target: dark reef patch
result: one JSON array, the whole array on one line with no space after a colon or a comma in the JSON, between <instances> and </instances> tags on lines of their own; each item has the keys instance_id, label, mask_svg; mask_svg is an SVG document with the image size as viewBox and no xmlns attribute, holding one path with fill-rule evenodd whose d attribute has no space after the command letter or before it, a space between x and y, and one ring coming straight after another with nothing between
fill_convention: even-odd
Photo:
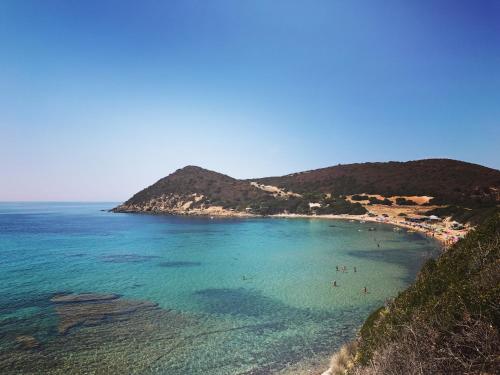
<instances>
[{"instance_id":1,"label":"dark reef patch","mask_svg":"<svg viewBox=\"0 0 500 375\"><path fill-rule=\"evenodd\" d=\"M8 293L0 293L0 314L7 314L15 312L17 310L21 309L34 307L39 308L44 308L50 306L50 302L49 299L54 295L50 293L30 294L22 294L16 295Z\"/></svg>"},{"instance_id":2,"label":"dark reef patch","mask_svg":"<svg viewBox=\"0 0 500 375\"><path fill-rule=\"evenodd\" d=\"M201 266L202 262L182 261L167 261L158 263L159 267L172 268L193 267Z\"/></svg>"},{"instance_id":3,"label":"dark reef patch","mask_svg":"<svg viewBox=\"0 0 500 375\"><path fill-rule=\"evenodd\" d=\"M3 346L0 339L0 366L2 374L70 374L91 373L124 374L129 373L154 373L159 366L167 369L161 373L170 373L176 367L170 362L170 358L186 358L186 353L196 336L189 336L194 331L199 332L198 321L192 317L172 311L159 308L154 303L147 301L136 301L118 298L113 294L102 295L89 293L81 295L75 294L52 297L52 302L47 297L47 303L54 305L59 330L40 340L39 332L26 332L16 323L15 331L6 338L11 341ZM24 320L31 321L41 317L33 316ZM182 373L176 370L175 374Z\"/></svg>"},{"instance_id":4,"label":"dark reef patch","mask_svg":"<svg viewBox=\"0 0 500 375\"><path fill-rule=\"evenodd\" d=\"M314 322L318 322L333 318L331 313L293 307L273 298L265 296L260 292L242 288L222 288L220 289L207 289L196 291L194 295L202 306L203 310L210 314L223 315L245 316L255 318L264 318L271 321L285 321L289 324L299 323L309 320Z\"/></svg>"},{"instance_id":5,"label":"dark reef patch","mask_svg":"<svg viewBox=\"0 0 500 375\"><path fill-rule=\"evenodd\" d=\"M156 308L157 304L146 301L136 301L121 299L115 294L101 294L87 293L85 294L76 294L56 296L50 300L56 304L56 311L59 317L59 324L58 329L59 333L64 334L68 332L71 328L78 326L91 326L115 320L126 320L130 314L140 310L148 310Z\"/></svg>"},{"instance_id":6,"label":"dark reef patch","mask_svg":"<svg viewBox=\"0 0 500 375\"><path fill-rule=\"evenodd\" d=\"M69 294L63 293L65 294L59 294L55 295L51 298L51 302L58 303L85 303L105 301L117 299L121 296L114 294L101 294L89 293L73 294Z\"/></svg>"},{"instance_id":7,"label":"dark reef patch","mask_svg":"<svg viewBox=\"0 0 500 375\"><path fill-rule=\"evenodd\" d=\"M161 257L157 256L150 256L134 254L114 254L110 255L105 255L100 257L101 260L105 262L116 263L137 263L149 261L153 259L157 259Z\"/></svg>"}]
</instances>

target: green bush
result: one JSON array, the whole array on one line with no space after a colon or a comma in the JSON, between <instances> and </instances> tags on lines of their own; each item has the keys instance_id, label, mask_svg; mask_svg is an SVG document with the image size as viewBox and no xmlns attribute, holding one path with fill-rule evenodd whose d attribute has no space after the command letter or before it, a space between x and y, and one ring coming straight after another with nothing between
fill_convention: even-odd
<instances>
[{"instance_id":1,"label":"green bush","mask_svg":"<svg viewBox=\"0 0 500 375\"><path fill-rule=\"evenodd\" d=\"M396 204L399 205L416 205L416 203L415 202L411 200L407 200L406 198L405 198L400 197L396 198Z\"/></svg>"},{"instance_id":2,"label":"green bush","mask_svg":"<svg viewBox=\"0 0 500 375\"><path fill-rule=\"evenodd\" d=\"M364 201L369 200L369 196L364 195L360 195L356 194L351 197L351 200L356 201Z\"/></svg>"},{"instance_id":3,"label":"green bush","mask_svg":"<svg viewBox=\"0 0 500 375\"><path fill-rule=\"evenodd\" d=\"M382 200L379 199L375 197L369 197L369 204L378 204L391 206L392 205L392 201L388 200L390 199L385 198Z\"/></svg>"}]
</instances>

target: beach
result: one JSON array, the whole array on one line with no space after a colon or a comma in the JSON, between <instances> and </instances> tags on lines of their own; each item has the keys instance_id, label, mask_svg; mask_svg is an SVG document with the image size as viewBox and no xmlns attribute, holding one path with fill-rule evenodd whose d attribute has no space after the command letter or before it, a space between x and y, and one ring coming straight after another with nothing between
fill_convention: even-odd
<instances>
[{"instance_id":1,"label":"beach","mask_svg":"<svg viewBox=\"0 0 500 375\"><path fill-rule=\"evenodd\" d=\"M399 228L403 228L407 230L421 233L440 242L445 248L464 236L472 228L466 227L461 230L451 229L453 221L446 219L431 224L423 223L414 223L405 221L403 217L398 216L386 209L382 209L380 215L372 216L368 214L358 215L349 215L345 214L339 215L313 215L291 214L279 214L273 215L270 217L283 218L301 218L318 219L341 220L349 220L362 222L381 223L392 225Z\"/></svg>"}]
</instances>

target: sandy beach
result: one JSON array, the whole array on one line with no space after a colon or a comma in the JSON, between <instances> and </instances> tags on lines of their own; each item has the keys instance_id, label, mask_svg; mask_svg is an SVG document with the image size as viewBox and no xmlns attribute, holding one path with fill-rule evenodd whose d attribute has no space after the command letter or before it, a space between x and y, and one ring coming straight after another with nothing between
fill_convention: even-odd
<instances>
[{"instance_id":1,"label":"sandy beach","mask_svg":"<svg viewBox=\"0 0 500 375\"><path fill-rule=\"evenodd\" d=\"M445 219L432 223L414 223L406 221L404 217L398 216L402 211L415 210L401 207L392 208L387 206L379 205L374 205L370 207L370 213L377 216L370 216L369 214L357 215L349 215L345 214L339 215L313 215L291 214L280 214L272 215L272 217L285 218L311 218L320 219L343 220L354 220L362 222L385 223L400 228L421 233L438 241L446 248L464 236L472 228L466 227L461 230L452 229L453 220Z\"/></svg>"}]
</instances>

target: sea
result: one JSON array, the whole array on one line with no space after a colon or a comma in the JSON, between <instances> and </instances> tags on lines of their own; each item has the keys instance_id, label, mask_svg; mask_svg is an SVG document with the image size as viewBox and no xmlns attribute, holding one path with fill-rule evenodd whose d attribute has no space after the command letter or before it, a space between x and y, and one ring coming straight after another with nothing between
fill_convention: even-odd
<instances>
[{"instance_id":1,"label":"sea","mask_svg":"<svg viewBox=\"0 0 500 375\"><path fill-rule=\"evenodd\" d=\"M0 203L0 374L204 374L303 374L328 365L328 358L344 343L353 340L367 316L411 284L423 263L439 253L439 246L434 240L384 224L352 222L346 220L266 218L217 218L117 213L108 212L119 203L62 203Z\"/></svg>"}]
</instances>

